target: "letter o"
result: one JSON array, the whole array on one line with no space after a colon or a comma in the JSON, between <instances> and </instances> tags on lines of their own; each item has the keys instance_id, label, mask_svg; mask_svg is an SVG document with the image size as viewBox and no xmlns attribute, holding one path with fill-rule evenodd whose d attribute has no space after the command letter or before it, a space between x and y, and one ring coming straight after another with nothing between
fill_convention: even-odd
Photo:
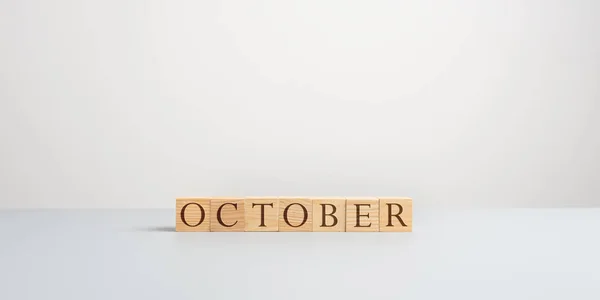
<instances>
[{"instance_id":1,"label":"letter o","mask_svg":"<svg viewBox=\"0 0 600 300\"><path fill-rule=\"evenodd\" d=\"M284 210L283 214L284 220L289 226L294 227L299 227L303 225L307 222L308 216L308 212L306 208L302 205L299 203L291 203L291 204L287 206ZM303 221L299 224L300 225L295 226L291 224L290 223L287 216L289 208L294 205L298 205L302 208L304 215Z\"/></svg>"},{"instance_id":2,"label":"letter o","mask_svg":"<svg viewBox=\"0 0 600 300\"><path fill-rule=\"evenodd\" d=\"M181 219L184 224L190 227L196 227L200 225L204 221L205 217L205 211L201 205L197 203L193 202L189 203L188 203L182 207L180 214ZM200 208L201 212L201 217L198 223L194 225L191 225L186 221L185 216L185 211L189 205L191 205L194 204L198 206Z\"/></svg>"}]
</instances>

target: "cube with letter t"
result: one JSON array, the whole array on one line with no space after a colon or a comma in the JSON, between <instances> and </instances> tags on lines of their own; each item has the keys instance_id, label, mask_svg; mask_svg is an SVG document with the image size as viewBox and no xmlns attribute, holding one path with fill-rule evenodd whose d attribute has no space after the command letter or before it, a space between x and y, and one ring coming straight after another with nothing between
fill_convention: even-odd
<instances>
[{"instance_id":1,"label":"cube with letter t","mask_svg":"<svg viewBox=\"0 0 600 300\"><path fill-rule=\"evenodd\" d=\"M247 197L245 200L245 219L246 225L245 231L266 231L275 232L279 230L278 222L279 223L278 215L279 217L279 199L276 197Z\"/></svg>"}]
</instances>

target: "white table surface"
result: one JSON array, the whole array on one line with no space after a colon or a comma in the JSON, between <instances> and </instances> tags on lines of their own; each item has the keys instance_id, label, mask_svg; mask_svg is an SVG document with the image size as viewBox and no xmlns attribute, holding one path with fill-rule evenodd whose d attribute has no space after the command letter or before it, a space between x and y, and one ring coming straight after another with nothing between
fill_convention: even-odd
<instances>
[{"instance_id":1,"label":"white table surface","mask_svg":"<svg viewBox=\"0 0 600 300\"><path fill-rule=\"evenodd\" d=\"M288 299L542 299L600 299L600 209L505 209L501 210L470 210L429 213L415 211L414 231L410 233L178 233L174 231L174 210L50 210L28 211L8 210L0 211L0 299L12 300L25 299Z\"/></svg>"}]
</instances>

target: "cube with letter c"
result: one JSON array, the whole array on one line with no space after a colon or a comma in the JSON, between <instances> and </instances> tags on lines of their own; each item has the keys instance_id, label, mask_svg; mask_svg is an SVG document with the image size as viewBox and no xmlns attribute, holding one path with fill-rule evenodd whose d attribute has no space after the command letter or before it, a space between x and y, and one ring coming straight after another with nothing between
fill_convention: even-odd
<instances>
[{"instance_id":1,"label":"cube with letter c","mask_svg":"<svg viewBox=\"0 0 600 300\"><path fill-rule=\"evenodd\" d=\"M245 231L245 211L244 198L228 197L223 197L219 198L211 198L211 223L210 232L234 232Z\"/></svg>"}]
</instances>

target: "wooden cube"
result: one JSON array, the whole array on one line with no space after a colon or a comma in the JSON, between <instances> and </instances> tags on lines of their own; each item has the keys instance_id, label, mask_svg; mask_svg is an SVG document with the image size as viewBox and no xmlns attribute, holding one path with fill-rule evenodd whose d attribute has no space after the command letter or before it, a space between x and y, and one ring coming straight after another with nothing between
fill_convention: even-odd
<instances>
[{"instance_id":1,"label":"wooden cube","mask_svg":"<svg viewBox=\"0 0 600 300\"><path fill-rule=\"evenodd\" d=\"M279 221L278 217L279 213L279 199L276 197L249 197L244 200L245 204L245 231L278 231L278 227Z\"/></svg>"},{"instance_id":2,"label":"wooden cube","mask_svg":"<svg viewBox=\"0 0 600 300\"><path fill-rule=\"evenodd\" d=\"M245 211L244 198L228 197L222 197L218 198L211 198L211 225L210 230L213 232L230 232L245 231Z\"/></svg>"},{"instance_id":3,"label":"wooden cube","mask_svg":"<svg viewBox=\"0 0 600 300\"><path fill-rule=\"evenodd\" d=\"M324 197L322 198L311 198L313 206L313 231L318 232L344 232L346 229L346 199L342 197Z\"/></svg>"},{"instance_id":4,"label":"wooden cube","mask_svg":"<svg viewBox=\"0 0 600 300\"><path fill-rule=\"evenodd\" d=\"M371 197L358 197L354 198L346 198L346 232L375 232L379 231L379 199Z\"/></svg>"},{"instance_id":5,"label":"wooden cube","mask_svg":"<svg viewBox=\"0 0 600 300\"><path fill-rule=\"evenodd\" d=\"M383 198L379 198L380 216L379 231L384 232L412 232L412 198L392 197L385 197Z\"/></svg>"},{"instance_id":6,"label":"wooden cube","mask_svg":"<svg viewBox=\"0 0 600 300\"><path fill-rule=\"evenodd\" d=\"M206 198L188 197L190 198L176 198L176 231L181 232L206 232L210 231L210 221L211 217L210 210L210 199Z\"/></svg>"},{"instance_id":7,"label":"wooden cube","mask_svg":"<svg viewBox=\"0 0 600 300\"><path fill-rule=\"evenodd\" d=\"M305 231L312 231L312 212L313 208L311 200L309 198L295 197L279 197L279 231L282 232Z\"/></svg>"}]
</instances>

